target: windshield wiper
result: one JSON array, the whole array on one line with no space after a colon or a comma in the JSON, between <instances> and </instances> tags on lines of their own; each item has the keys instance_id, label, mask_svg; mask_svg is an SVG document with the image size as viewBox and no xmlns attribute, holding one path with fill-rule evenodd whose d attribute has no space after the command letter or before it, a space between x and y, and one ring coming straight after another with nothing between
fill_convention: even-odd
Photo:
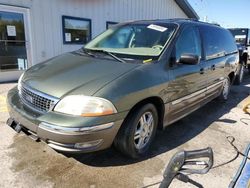
<instances>
[{"instance_id":1,"label":"windshield wiper","mask_svg":"<svg viewBox=\"0 0 250 188\"><path fill-rule=\"evenodd\" d=\"M125 63L127 62L122 59L118 57L112 53L108 51L95 49L87 49L87 51L90 51L103 53L110 56L114 59L120 62Z\"/></svg>"},{"instance_id":2,"label":"windshield wiper","mask_svg":"<svg viewBox=\"0 0 250 188\"><path fill-rule=\"evenodd\" d=\"M96 57L96 56L87 50L83 49L80 50L76 52L79 52L77 53L83 54L81 53L87 54L87 55L92 57Z\"/></svg>"}]
</instances>

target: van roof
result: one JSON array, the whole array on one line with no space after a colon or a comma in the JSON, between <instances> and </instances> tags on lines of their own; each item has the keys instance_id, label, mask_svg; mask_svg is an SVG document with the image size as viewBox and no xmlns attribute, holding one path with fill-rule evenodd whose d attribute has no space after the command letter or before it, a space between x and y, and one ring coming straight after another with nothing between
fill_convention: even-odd
<instances>
[{"instance_id":1,"label":"van roof","mask_svg":"<svg viewBox=\"0 0 250 188\"><path fill-rule=\"evenodd\" d=\"M192 19L188 18L175 18L171 19L162 19L148 20L144 20L132 21L129 23L143 23L147 24L166 23L175 23L179 25L185 24L188 23L199 24L211 26L220 27L220 25L218 24L214 24L200 21L196 19L190 18Z\"/></svg>"}]
</instances>

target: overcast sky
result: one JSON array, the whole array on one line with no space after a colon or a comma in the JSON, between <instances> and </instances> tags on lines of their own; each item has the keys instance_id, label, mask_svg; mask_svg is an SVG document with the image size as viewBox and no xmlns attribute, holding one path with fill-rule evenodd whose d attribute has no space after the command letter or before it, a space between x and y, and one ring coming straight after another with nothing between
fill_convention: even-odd
<instances>
[{"instance_id":1,"label":"overcast sky","mask_svg":"<svg viewBox=\"0 0 250 188\"><path fill-rule=\"evenodd\" d=\"M220 24L221 26L229 28L234 27L241 27L250 28L250 0L188 0L189 2L198 14L199 15L201 20L204 21L206 16L209 22L216 22Z\"/></svg>"}]
</instances>

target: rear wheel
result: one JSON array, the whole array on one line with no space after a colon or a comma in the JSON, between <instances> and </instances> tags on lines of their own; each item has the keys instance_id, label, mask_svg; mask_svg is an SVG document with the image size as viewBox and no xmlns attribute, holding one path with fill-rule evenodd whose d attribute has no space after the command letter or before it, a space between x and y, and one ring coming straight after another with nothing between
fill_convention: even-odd
<instances>
[{"instance_id":1,"label":"rear wheel","mask_svg":"<svg viewBox=\"0 0 250 188\"><path fill-rule=\"evenodd\" d=\"M243 61L242 64L239 64L239 69L237 74L235 78L235 82L233 82L237 85L240 85L242 83L244 75L244 67L245 63Z\"/></svg>"},{"instance_id":2,"label":"rear wheel","mask_svg":"<svg viewBox=\"0 0 250 188\"><path fill-rule=\"evenodd\" d=\"M228 98L230 91L231 85L230 80L231 79L227 78L224 80L223 87L222 91L219 97L219 100L223 102L228 100Z\"/></svg>"},{"instance_id":3,"label":"rear wheel","mask_svg":"<svg viewBox=\"0 0 250 188\"><path fill-rule=\"evenodd\" d=\"M156 109L154 105L152 104L147 104L142 107L137 109L130 114L125 120L121 128L118 133L114 142L115 147L124 154L132 158L137 158L142 156L146 154L152 142L155 135L158 123L158 114Z\"/></svg>"}]
</instances>

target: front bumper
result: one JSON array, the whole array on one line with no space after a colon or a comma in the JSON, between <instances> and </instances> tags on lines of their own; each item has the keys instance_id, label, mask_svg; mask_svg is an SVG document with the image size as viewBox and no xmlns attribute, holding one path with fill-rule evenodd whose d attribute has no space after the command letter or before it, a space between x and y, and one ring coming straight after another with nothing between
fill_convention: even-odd
<instances>
[{"instance_id":1,"label":"front bumper","mask_svg":"<svg viewBox=\"0 0 250 188\"><path fill-rule=\"evenodd\" d=\"M123 121L124 120L119 120L122 116L110 118L104 117L96 122L92 121L95 124L91 124L91 118L88 118L67 116L50 112L47 114L42 115L37 114L23 104L22 103L19 98L18 93L16 87L8 92L8 107L10 118L7 124L13 128L17 126L25 133L35 140L42 141L46 143L51 147L57 150L65 152L71 152L75 153L79 152L83 153L96 151L105 149L111 146L116 135ZM57 122L65 122L62 125Z\"/></svg>"}]
</instances>

